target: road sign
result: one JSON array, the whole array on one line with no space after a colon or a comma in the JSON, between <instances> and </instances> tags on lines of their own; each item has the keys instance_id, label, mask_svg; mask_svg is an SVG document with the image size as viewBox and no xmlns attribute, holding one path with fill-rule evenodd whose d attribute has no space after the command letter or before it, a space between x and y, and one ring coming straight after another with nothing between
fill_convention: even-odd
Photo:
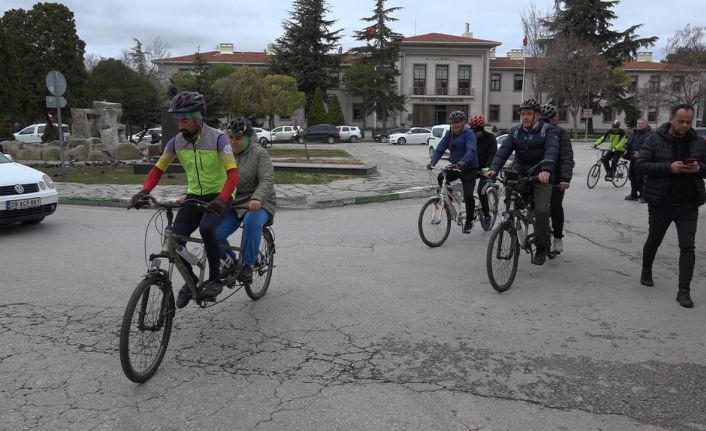
<instances>
[{"instance_id":1,"label":"road sign","mask_svg":"<svg viewBox=\"0 0 706 431\"><path fill-rule=\"evenodd\" d=\"M62 108L66 107L67 103L67 100L62 96L46 96L46 104L47 108L58 108L56 107ZM56 105L58 104L59 106Z\"/></svg>"},{"instance_id":2,"label":"road sign","mask_svg":"<svg viewBox=\"0 0 706 431\"><path fill-rule=\"evenodd\" d=\"M584 108L582 112L582 117L585 118L590 118L593 116L592 109L590 108Z\"/></svg>"},{"instance_id":3,"label":"road sign","mask_svg":"<svg viewBox=\"0 0 706 431\"><path fill-rule=\"evenodd\" d=\"M50 71L46 77L46 83L47 87L51 94L58 96L62 96L65 92L67 87L67 83L65 78L61 72L57 71Z\"/></svg>"}]
</instances>

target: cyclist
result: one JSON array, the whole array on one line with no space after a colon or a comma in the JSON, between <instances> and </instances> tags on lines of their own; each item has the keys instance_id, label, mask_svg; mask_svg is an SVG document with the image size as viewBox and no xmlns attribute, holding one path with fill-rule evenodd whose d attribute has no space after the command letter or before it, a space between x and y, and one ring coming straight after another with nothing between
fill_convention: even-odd
<instances>
[{"instance_id":1,"label":"cyclist","mask_svg":"<svg viewBox=\"0 0 706 431\"><path fill-rule=\"evenodd\" d=\"M184 91L175 96L170 103L169 112L174 115L180 132L166 144L163 154L147 175L143 187L131 200L131 204L138 204L158 183L161 177L174 159L178 158L186 173L188 185L186 198L202 202L207 205L208 211L204 212L195 205L187 203L180 208L173 224L174 234L188 236L198 227L205 246L209 269L209 278L199 285L199 299L213 298L221 292L223 287L219 280L220 246L215 232L232 203L232 194L238 184L238 170L228 137L220 131L205 124L203 117L206 112L206 104L201 93ZM184 285L179 292L176 303L177 307L182 308L187 305L192 295L188 287ZM196 276L191 269L192 278L196 280ZM189 268L188 262L182 259Z\"/></svg>"},{"instance_id":2,"label":"cyclist","mask_svg":"<svg viewBox=\"0 0 706 431\"><path fill-rule=\"evenodd\" d=\"M620 128L620 122L616 120L612 123L612 127L607 131L594 143L593 148L596 148L607 139L610 143L610 148L603 156L601 160L606 171L605 181L612 181L615 171L617 163L624 152L627 140L624 130Z\"/></svg>"},{"instance_id":3,"label":"cyclist","mask_svg":"<svg viewBox=\"0 0 706 431\"><path fill-rule=\"evenodd\" d=\"M520 174L527 175L529 168L541 163L538 177L539 183L533 183L532 187L535 205L535 225L536 253L533 260L534 264L541 265L545 263L550 247L550 234L549 230L550 206L552 187L549 183L551 174L558 159L559 148L557 128L540 120L540 104L534 99L529 99L522 102L519 107L521 123L513 127L494 157L489 171L484 175L489 178L494 177L512 153L515 152L515 165Z\"/></svg>"},{"instance_id":4,"label":"cyclist","mask_svg":"<svg viewBox=\"0 0 706 431\"><path fill-rule=\"evenodd\" d=\"M227 213L217 232L218 239L222 245L228 246L228 237L243 224L242 245L242 257L243 265L238 274L238 280L245 282L252 281L253 268L261 242L263 226L274 217L276 202L276 198L274 186L274 170L268 152L259 145L249 145L253 142L257 142L252 136L254 131L250 121L243 117L239 117L230 122L228 128L231 143L239 169L239 183L232 207ZM226 254L234 262L238 261L235 254L231 249L220 254L224 259Z\"/></svg>"},{"instance_id":5,"label":"cyclist","mask_svg":"<svg viewBox=\"0 0 706 431\"><path fill-rule=\"evenodd\" d=\"M555 254L563 253L563 234L564 216L563 201L565 190L569 188L574 166L573 150L569 135L567 131L557 125L557 107L549 103L541 106L541 114L542 120L552 125L558 129L559 133L559 156L558 161L552 174L552 183L559 186L552 189L552 195L550 203L551 221L553 240L553 250Z\"/></svg>"},{"instance_id":6,"label":"cyclist","mask_svg":"<svg viewBox=\"0 0 706 431\"><path fill-rule=\"evenodd\" d=\"M488 170L497 150L497 141L495 135L485 130L486 118L480 113L469 118L468 125L474 131L477 142L477 153L479 164L479 168ZM481 176L479 180L477 190L482 209L483 215L482 225L485 229L489 226L492 220L491 218L487 195L480 193L487 180L485 177Z\"/></svg>"},{"instance_id":7,"label":"cyclist","mask_svg":"<svg viewBox=\"0 0 706 431\"><path fill-rule=\"evenodd\" d=\"M466 218L462 231L464 233L470 233L473 225L473 216L475 209L475 203L473 194L478 168L478 161L475 134L469 129L465 127L466 116L463 111L458 110L452 112L449 117L451 128L442 138L432 156L431 162L427 165L427 169L431 169L441 158L447 149L450 153L449 160L450 164L447 168L447 181L450 182L460 178L462 183L466 212ZM443 181L443 172L438 175L439 186ZM451 170L454 168L461 171Z\"/></svg>"}]
</instances>

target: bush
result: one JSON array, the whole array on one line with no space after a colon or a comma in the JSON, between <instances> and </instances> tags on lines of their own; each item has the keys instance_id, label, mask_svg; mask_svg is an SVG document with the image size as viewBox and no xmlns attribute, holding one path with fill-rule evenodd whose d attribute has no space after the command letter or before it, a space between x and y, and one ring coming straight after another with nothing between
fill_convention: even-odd
<instances>
[{"instance_id":1,"label":"bush","mask_svg":"<svg viewBox=\"0 0 706 431\"><path fill-rule=\"evenodd\" d=\"M117 160L133 160L138 158L139 153L138 149L135 145L131 144L118 144L114 152L114 158Z\"/></svg>"},{"instance_id":2,"label":"bush","mask_svg":"<svg viewBox=\"0 0 706 431\"><path fill-rule=\"evenodd\" d=\"M43 150L42 155L42 160L47 161L56 161L60 160L60 148L55 146L48 146Z\"/></svg>"},{"instance_id":3,"label":"bush","mask_svg":"<svg viewBox=\"0 0 706 431\"><path fill-rule=\"evenodd\" d=\"M343 113L338 99L336 95L334 95L330 104L329 109L327 115L327 123L337 126L344 125L345 122Z\"/></svg>"},{"instance_id":4,"label":"bush","mask_svg":"<svg viewBox=\"0 0 706 431\"><path fill-rule=\"evenodd\" d=\"M326 108L324 102L324 95L322 90L318 87L317 87L314 94L310 111L307 117L307 126L310 127L317 124L325 124L327 120Z\"/></svg>"}]
</instances>

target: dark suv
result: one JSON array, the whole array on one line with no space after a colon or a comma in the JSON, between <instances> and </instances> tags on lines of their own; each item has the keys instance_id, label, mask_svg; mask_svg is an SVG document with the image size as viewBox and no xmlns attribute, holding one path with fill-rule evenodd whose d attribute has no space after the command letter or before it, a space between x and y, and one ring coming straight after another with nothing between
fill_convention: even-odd
<instances>
[{"instance_id":1,"label":"dark suv","mask_svg":"<svg viewBox=\"0 0 706 431\"><path fill-rule=\"evenodd\" d=\"M325 142L331 144L340 141L338 130L334 125L328 124L318 124L307 128L303 135L298 138L298 143L311 142Z\"/></svg>"}]
</instances>

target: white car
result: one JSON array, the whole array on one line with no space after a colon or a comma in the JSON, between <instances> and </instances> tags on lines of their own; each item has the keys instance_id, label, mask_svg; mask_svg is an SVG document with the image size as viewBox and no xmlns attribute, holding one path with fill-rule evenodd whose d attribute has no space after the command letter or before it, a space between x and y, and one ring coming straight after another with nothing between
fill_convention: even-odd
<instances>
[{"instance_id":1,"label":"white car","mask_svg":"<svg viewBox=\"0 0 706 431\"><path fill-rule=\"evenodd\" d=\"M253 129L256 135L258 143L262 146L266 148L268 143L272 140L271 136L271 132L268 130L257 127L254 127Z\"/></svg>"},{"instance_id":2,"label":"white car","mask_svg":"<svg viewBox=\"0 0 706 431\"><path fill-rule=\"evenodd\" d=\"M162 131L162 127L149 128L146 133L142 137L142 131L135 134L131 135L131 142L148 142L158 141L161 139Z\"/></svg>"},{"instance_id":3,"label":"white car","mask_svg":"<svg viewBox=\"0 0 706 431\"><path fill-rule=\"evenodd\" d=\"M428 139L431 135L431 130L425 128L413 127L408 131L404 133L391 134L388 139L391 144L396 145L398 144L403 145L408 143L413 144L426 144Z\"/></svg>"},{"instance_id":4,"label":"white car","mask_svg":"<svg viewBox=\"0 0 706 431\"><path fill-rule=\"evenodd\" d=\"M362 139L362 133L359 127L355 126L335 126L339 133L339 137L340 141L347 141L352 143Z\"/></svg>"},{"instance_id":5,"label":"white car","mask_svg":"<svg viewBox=\"0 0 706 431\"><path fill-rule=\"evenodd\" d=\"M438 144L443 137L446 132L450 130L450 124L439 124L441 125L436 125L432 127L431 132L431 136L428 138L427 143L429 147L429 156L432 157L435 150Z\"/></svg>"},{"instance_id":6,"label":"white car","mask_svg":"<svg viewBox=\"0 0 706 431\"><path fill-rule=\"evenodd\" d=\"M296 138L300 130L299 126L280 126L271 130L271 142L293 142Z\"/></svg>"},{"instance_id":7,"label":"white car","mask_svg":"<svg viewBox=\"0 0 706 431\"><path fill-rule=\"evenodd\" d=\"M58 193L51 178L42 172L21 164L13 162L11 157L0 153L0 224L8 224L19 222L26 224L38 224L47 216L55 212L58 204Z\"/></svg>"},{"instance_id":8,"label":"white car","mask_svg":"<svg viewBox=\"0 0 706 431\"><path fill-rule=\"evenodd\" d=\"M26 143L40 143L43 141L41 139L45 129L46 123L42 123L40 124L34 124L26 127L18 132L13 134L16 140ZM64 135L64 140L68 141L70 134L69 126L67 124L63 124L62 127ZM57 122L53 126L58 127Z\"/></svg>"}]
</instances>

